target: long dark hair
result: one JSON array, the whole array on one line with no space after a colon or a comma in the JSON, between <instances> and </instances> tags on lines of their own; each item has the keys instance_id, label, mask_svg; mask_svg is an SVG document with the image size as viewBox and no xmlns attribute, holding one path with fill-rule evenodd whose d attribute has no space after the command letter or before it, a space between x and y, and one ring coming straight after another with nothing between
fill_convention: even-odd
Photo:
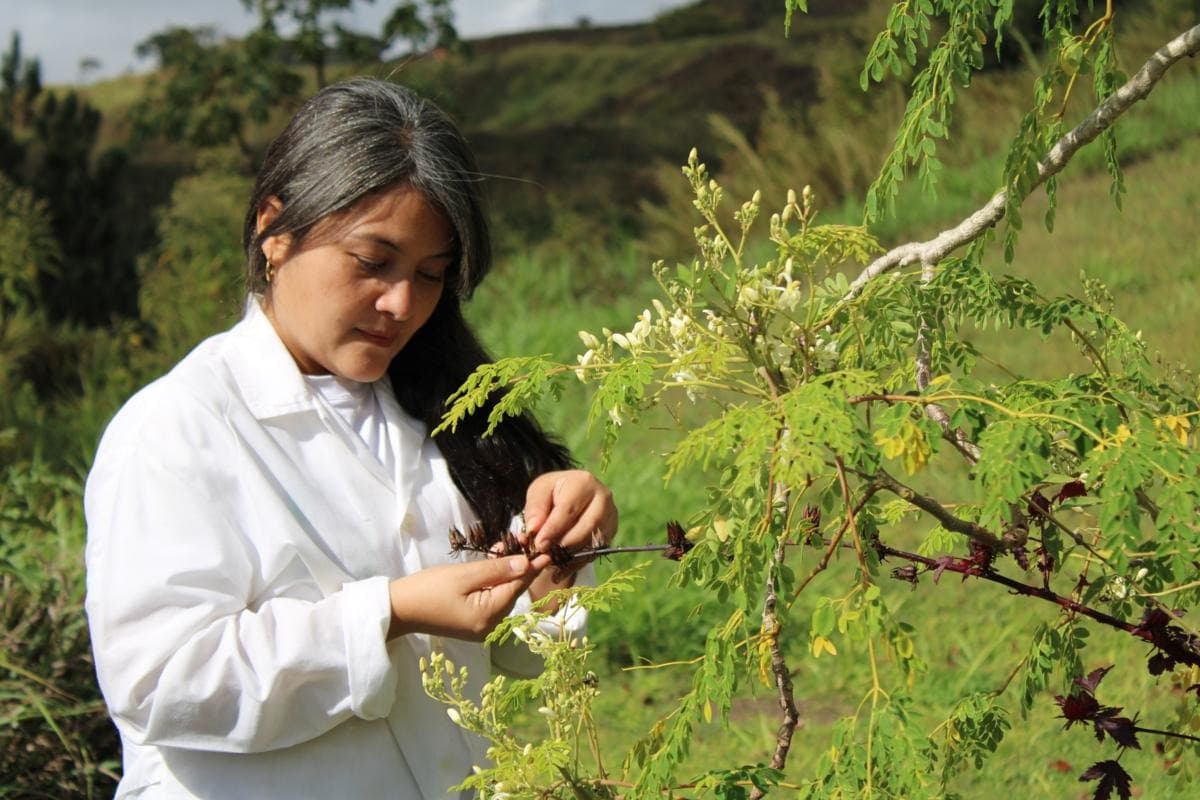
<instances>
[{"instance_id":1,"label":"long dark hair","mask_svg":"<svg viewBox=\"0 0 1200 800\"><path fill-rule=\"evenodd\" d=\"M319 221L356 204L366 196L404 184L417 190L446 217L454 232L457 257L435 312L390 364L388 374L399 404L431 430L441 422L446 399L488 355L464 319L461 307L491 268L491 245L482 194L482 178L464 138L453 121L431 102L398 85L379 80L359 78L327 87L304 103L266 153L246 215L243 238L247 262L248 291L265 292L267 285L263 240L287 233L297 246ZM491 403L436 439L456 484L493 537L506 528L512 515L524 507L524 491L534 476L573 464L568 450L545 434L530 416L509 417L489 438L482 436ZM279 198L283 210L261 231L257 230L258 210L273 196Z\"/></svg>"}]
</instances>

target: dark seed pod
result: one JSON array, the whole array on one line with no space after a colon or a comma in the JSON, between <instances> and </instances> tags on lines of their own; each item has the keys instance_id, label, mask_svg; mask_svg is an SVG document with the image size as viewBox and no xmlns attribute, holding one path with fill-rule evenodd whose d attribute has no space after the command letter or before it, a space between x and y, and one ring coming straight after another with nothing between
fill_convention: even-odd
<instances>
[{"instance_id":1,"label":"dark seed pod","mask_svg":"<svg viewBox=\"0 0 1200 800\"><path fill-rule=\"evenodd\" d=\"M668 546L663 552L663 556L671 560L679 561L695 544L687 539L685 531L679 522L674 520L667 523L667 532Z\"/></svg>"}]
</instances>

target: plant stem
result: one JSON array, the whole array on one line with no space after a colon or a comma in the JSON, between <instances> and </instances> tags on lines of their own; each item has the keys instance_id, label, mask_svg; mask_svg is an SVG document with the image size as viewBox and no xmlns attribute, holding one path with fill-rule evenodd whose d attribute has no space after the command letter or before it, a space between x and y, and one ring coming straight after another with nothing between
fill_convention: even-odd
<instances>
[{"instance_id":1,"label":"plant stem","mask_svg":"<svg viewBox=\"0 0 1200 800\"><path fill-rule=\"evenodd\" d=\"M768 570L762 620L764 634L770 637L771 668L777 689L783 717L777 732L776 746L770 764L773 769L781 770L785 767L793 735L799 721L799 715L795 704L793 688L789 670L779 642L779 635L782 627L776 614L777 598L777 572L786 555L786 541L781 537L775 548L773 561ZM760 800L767 793L756 786L750 794L750 800Z\"/></svg>"}]
</instances>

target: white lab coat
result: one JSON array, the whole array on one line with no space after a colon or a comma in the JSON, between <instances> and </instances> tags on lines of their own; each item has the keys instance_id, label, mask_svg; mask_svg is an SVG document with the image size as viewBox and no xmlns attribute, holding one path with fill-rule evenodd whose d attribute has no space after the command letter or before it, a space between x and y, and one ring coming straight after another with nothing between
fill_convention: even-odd
<instances>
[{"instance_id":1,"label":"white lab coat","mask_svg":"<svg viewBox=\"0 0 1200 800\"><path fill-rule=\"evenodd\" d=\"M360 438L312 392L256 302L249 302L246 318L229 331L206 340L165 376L136 394L113 419L102 440L87 485L87 609L100 685L124 746L124 774L117 797L253 799L286 798L438 798L484 760L482 742L463 732L421 688L417 659L436 646L469 671L476 689L489 675L489 652L475 643L410 634L388 642L390 580L450 560L447 533L452 525L463 531L475 516L450 479L445 462L420 423L403 412L386 386L375 385L396 454L396 474L388 474ZM561 622L573 636L581 631L585 615L572 607ZM528 669L530 656L505 649L508 669Z\"/></svg>"}]
</instances>

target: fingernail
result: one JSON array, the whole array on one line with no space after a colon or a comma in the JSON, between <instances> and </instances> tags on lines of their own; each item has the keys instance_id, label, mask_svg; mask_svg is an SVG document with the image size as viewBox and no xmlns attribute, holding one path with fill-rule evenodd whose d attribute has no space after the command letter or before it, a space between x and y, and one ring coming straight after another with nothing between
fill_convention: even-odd
<instances>
[{"instance_id":1,"label":"fingernail","mask_svg":"<svg viewBox=\"0 0 1200 800\"><path fill-rule=\"evenodd\" d=\"M527 568L528 562L526 558L522 556L514 556L509 559L510 569L514 575L523 575Z\"/></svg>"}]
</instances>

